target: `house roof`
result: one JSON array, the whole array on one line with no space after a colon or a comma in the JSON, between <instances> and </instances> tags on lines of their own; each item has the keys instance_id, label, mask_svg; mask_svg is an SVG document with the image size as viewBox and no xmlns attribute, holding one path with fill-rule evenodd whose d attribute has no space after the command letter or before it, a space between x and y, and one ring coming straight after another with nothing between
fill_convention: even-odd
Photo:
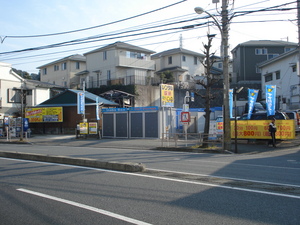
<instances>
[{"instance_id":1,"label":"house roof","mask_svg":"<svg viewBox=\"0 0 300 225\"><path fill-rule=\"evenodd\" d=\"M268 65L272 63L278 62L279 61L285 58L295 54L295 55L299 53L299 50L298 49L294 49L294 50L289 51L279 55L280 56L277 56L269 60L267 60L258 64L258 68L259 66L260 68Z\"/></svg>"},{"instance_id":2,"label":"house roof","mask_svg":"<svg viewBox=\"0 0 300 225\"><path fill-rule=\"evenodd\" d=\"M205 55L200 53L189 50L182 48L173 48L175 49L171 49L155 54L150 57L153 58L160 58L160 57L172 55L177 54L183 54L190 55L194 56L205 57Z\"/></svg>"},{"instance_id":3,"label":"house roof","mask_svg":"<svg viewBox=\"0 0 300 225\"><path fill-rule=\"evenodd\" d=\"M120 49L133 50L139 52L151 54L155 53L156 52L148 49L147 49L136 46L122 42L119 41L112 44L107 45L88 52L83 54L85 55L97 52L106 50L107 49L113 48Z\"/></svg>"},{"instance_id":4,"label":"house roof","mask_svg":"<svg viewBox=\"0 0 300 225\"><path fill-rule=\"evenodd\" d=\"M51 88L66 89L66 88L62 86L49 83L45 82L37 81L39 80L34 80L26 79L26 84L29 84L36 87Z\"/></svg>"},{"instance_id":5,"label":"house roof","mask_svg":"<svg viewBox=\"0 0 300 225\"><path fill-rule=\"evenodd\" d=\"M175 71L180 72L184 72L189 71L178 66L174 66L176 67L172 67L164 68L158 71L155 72L157 73L161 73L167 71L172 71L170 72Z\"/></svg>"},{"instance_id":6,"label":"house roof","mask_svg":"<svg viewBox=\"0 0 300 225\"><path fill-rule=\"evenodd\" d=\"M297 43L284 41L278 40L251 40L246 42L238 44L233 50L239 47L246 46L253 47L258 46L284 46L297 47Z\"/></svg>"},{"instance_id":7,"label":"house roof","mask_svg":"<svg viewBox=\"0 0 300 225\"><path fill-rule=\"evenodd\" d=\"M75 90L69 89L43 102L36 106L37 107L46 107L65 106L77 106L77 93L82 92L82 90ZM100 105L107 106L119 106L116 103L103 98L91 93L86 91L85 94L85 105L96 105L96 99L99 98L99 101Z\"/></svg>"},{"instance_id":8,"label":"house roof","mask_svg":"<svg viewBox=\"0 0 300 225\"><path fill-rule=\"evenodd\" d=\"M86 61L86 57L82 55L78 54L74 54L76 55L71 55L55 61L49 63L41 66L37 67L37 69L40 69L47 66L55 64L66 61L80 61L84 62Z\"/></svg>"}]
</instances>

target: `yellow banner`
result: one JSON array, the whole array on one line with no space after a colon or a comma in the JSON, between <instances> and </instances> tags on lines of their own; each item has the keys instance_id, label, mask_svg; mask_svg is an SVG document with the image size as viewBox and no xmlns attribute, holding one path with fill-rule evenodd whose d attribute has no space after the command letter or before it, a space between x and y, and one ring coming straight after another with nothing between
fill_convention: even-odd
<instances>
[{"instance_id":1,"label":"yellow banner","mask_svg":"<svg viewBox=\"0 0 300 225\"><path fill-rule=\"evenodd\" d=\"M49 107L47 108L26 108L25 111L25 118L27 118L29 119L29 123L44 122L63 122L63 111L62 107Z\"/></svg>"},{"instance_id":2,"label":"yellow banner","mask_svg":"<svg viewBox=\"0 0 300 225\"><path fill-rule=\"evenodd\" d=\"M79 124L80 126L80 134L88 134L88 123L81 123Z\"/></svg>"},{"instance_id":3,"label":"yellow banner","mask_svg":"<svg viewBox=\"0 0 300 225\"><path fill-rule=\"evenodd\" d=\"M238 120L237 123L237 138L240 139L269 139L271 138L268 130L269 128L270 120ZM276 124L277 130L276 135L276 139L295 139L295 124L293 120L276 120ZM231 138L235 138L235 121L231 121ZM217 129L222 130L223 128L223 122L218 122L217 125Z\"/></svg>"}]
</instances>

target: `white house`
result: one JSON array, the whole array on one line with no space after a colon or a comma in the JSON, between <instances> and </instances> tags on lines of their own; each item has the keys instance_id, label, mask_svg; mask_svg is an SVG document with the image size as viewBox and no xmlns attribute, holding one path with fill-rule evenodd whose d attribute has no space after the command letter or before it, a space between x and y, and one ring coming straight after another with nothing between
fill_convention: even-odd
<instances>
[{"instance_id":1,"label":"white house","mask_svg":"<svg viewBox=\"0 0 300 225\"><path fill-rule=\"evenodd\" d=\"M181 48L176 48L161 52L151 56L151 58L155 61L156 67L156 74L159 74L168 71L172 73L175 79L175 83L178 87L185 88L191 88L194 84L194 78L204 77L204 67L201 62L205 57L205 55L185 49Z\"/></svg>"},{"instance_id":2,"label":"white house","mask_svg":"<svg viewBox=\"0 0 300 225\"><path fill-rule=\"evenodd\" d=\"M46 64L39 67L38 68L40 71L40 81L43 82L50 83L55 85L59 85L68 88L77 88L79 85L79 77L74 74L78 74L77 73L86 69L86 61L85 57L79 54L75 54L75 55L68 56L63 58Z\"/></svg>"},{"instance_id":3,"label":"white house","mask_svg":"<svg viewBox=\"0 0 300 225\"><path fill-rule=\"evenodd\" d=\"M56 85L51 85L51 84L33 80L27 80L23 78L14 72L13 72L11 64L5 63L0 62L0 111L1 117L4 115L21 115L21 107L29 107L34 106L50 98L53 93L59 91L63 88ZM54 92L53 92L53 88L55 88ZM22 102L22 97L23 99L23 105Z\"/></svg>"},{"instance_id":4,"label":"white house","mask_svg":"<svg viewBox=\"0 0 300 225\"><path fill-rule=\"evenodd\" d=\"M300 109L300 77L298 72L298 56L299 52L297 49L282 54L276 57L262 63L259 66L261 70L262 78L262 95L265 99L265 85L276 85L277 89L276 91L277 109L287 110L288 109Z\"/></svg>"},{"instance_id":5,"label":"white house","mask_svg":"<svg viewBox=\"0 0 300 225\"><path fill-rule=\"evenodd\" d=\"M86 58L86 70L78 73L76 75L80 76L81 88L84 80L87 88L96 88L104 85L125 84L123 85L135 84L146 85L148 80L154 77L154 71L155 67L154 62L149 56L155 52L150 50L122 42L117 42L91 51L84 54Z\"/></svg>"}]
</instances>

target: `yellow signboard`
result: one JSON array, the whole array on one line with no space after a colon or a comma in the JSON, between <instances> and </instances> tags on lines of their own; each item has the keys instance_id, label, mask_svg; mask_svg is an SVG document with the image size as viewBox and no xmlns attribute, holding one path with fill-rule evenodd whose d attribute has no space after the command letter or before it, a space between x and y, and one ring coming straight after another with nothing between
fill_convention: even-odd
<instances>
[{"instance_id":1,"label":"yellow signboard","mask_svg":"<svg viewBox=\"0 0 300 225\"><path fill-rule=\"evenodd\" d=\"M88 124L89 130L89 134L97 134L98 132L97 126L97 122L89 122L89 126Z\"/></svg>"},{"instance_id":2,"label":"yellow signboard","mask_svg":"<svg viewBox=\"0 0 300 225\"><path fill-rule=\"evenodd\" d=\"M173 85L161 84L161 106L164 107L174 107L174 87Z\"/></svg>"},{"instance_id":3,"label":"yellow signboard","mask_svg":"<svg viewBox=\"0 0 300 225\"><path fill-rule=\"evenodd\" d=\"M79 124L80 128L80 134L88 134L88 123L81 123Z\"/></svg>"},{"instance_id":4,"label":"yellow signboard","mask_svg":"<svg viewBox=\"0 0 300 225\"><path fill-rule=\"evenodd\" d=\"M268 130L270 121L268 120L248 120L244 121L238 121L237 126L237 137L241 139L267 139L271 138ZM293 120L276 120L276 124L277 130L276 135L276 139L294 139L295 137L295 125ZM231 121L231 135L233 138L235 134L234 127L234 121Z\"/></svg>"},{"instance_id":5,"label":"yellow signboard","mask_svg":"<svg viewBox=\"0 0 300 225\"><path fill-rule=\"evenodd\" d=\"M240 139L270 139L271 137L268 130L269 126L270 120L238 120L237 123L237 138ZM276 120L276 124L277 130L276 135L276 139L295 139L295 124L293 120ZM235 138L235 121L231 121L231 138ZM217 125L217 129L223 129L223 122L218 122Z\"/></svg>"},{"instance_id":6,"label":"yellow signboard","mask_svg":"<svg viewBox=\"0 0 300 225\"><path fill-rule=\"evenodd\" d=\"M26 108L25 111L25 118L27 118L29 119L29 123L49 122L63 122L63 111L62 107L49 107L47 108Z\"/></svg>"}]
</instances>

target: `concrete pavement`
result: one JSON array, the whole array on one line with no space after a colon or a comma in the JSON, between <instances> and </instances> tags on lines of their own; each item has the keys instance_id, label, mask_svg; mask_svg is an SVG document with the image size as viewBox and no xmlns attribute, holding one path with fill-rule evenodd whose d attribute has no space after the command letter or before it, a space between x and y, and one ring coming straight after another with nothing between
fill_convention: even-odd
<instances>
[{"instance_id":1,"label":"concrete pavement","mask_svg":"<svg viewBox=\"0 0 300 225\"><path fill-rule=\"evenodd\" d=\"M73 147L106 148L131 149L146 150L178 151L204 153L218 153L229 154L235 152L235 143L233 140L231 151L223 151L222 148L221 143L212 144L212 146L207 149L198 148L199 144L191 140L191 141L186 142L182 140L177 142L177 149L175 146L175 142L172 140L164 140L163 142L159 139L98 139L94 137L82 138L83 137L76 139L75 135L35 135L22 141L18 138L8 140L4 138L0 139L0 146L3 144L26 144L48 146L69 146ZM14 158L59 163L68 164L91 167L130 172L140 172L145 170L145 166L141 164L131 162L127 163L113 162L105 162L94 159L79 158L75 158L64 156L53 156L18 152L13 153L0 151L0 157ZM269 147L266 145L266 141L254 141L238 140L237 145L238 154L253 154L274 151L282 151L290 149L300 149L300 134L298 134L295 139L278 141L277 148Z\"/></svg>"}]
</instances>

